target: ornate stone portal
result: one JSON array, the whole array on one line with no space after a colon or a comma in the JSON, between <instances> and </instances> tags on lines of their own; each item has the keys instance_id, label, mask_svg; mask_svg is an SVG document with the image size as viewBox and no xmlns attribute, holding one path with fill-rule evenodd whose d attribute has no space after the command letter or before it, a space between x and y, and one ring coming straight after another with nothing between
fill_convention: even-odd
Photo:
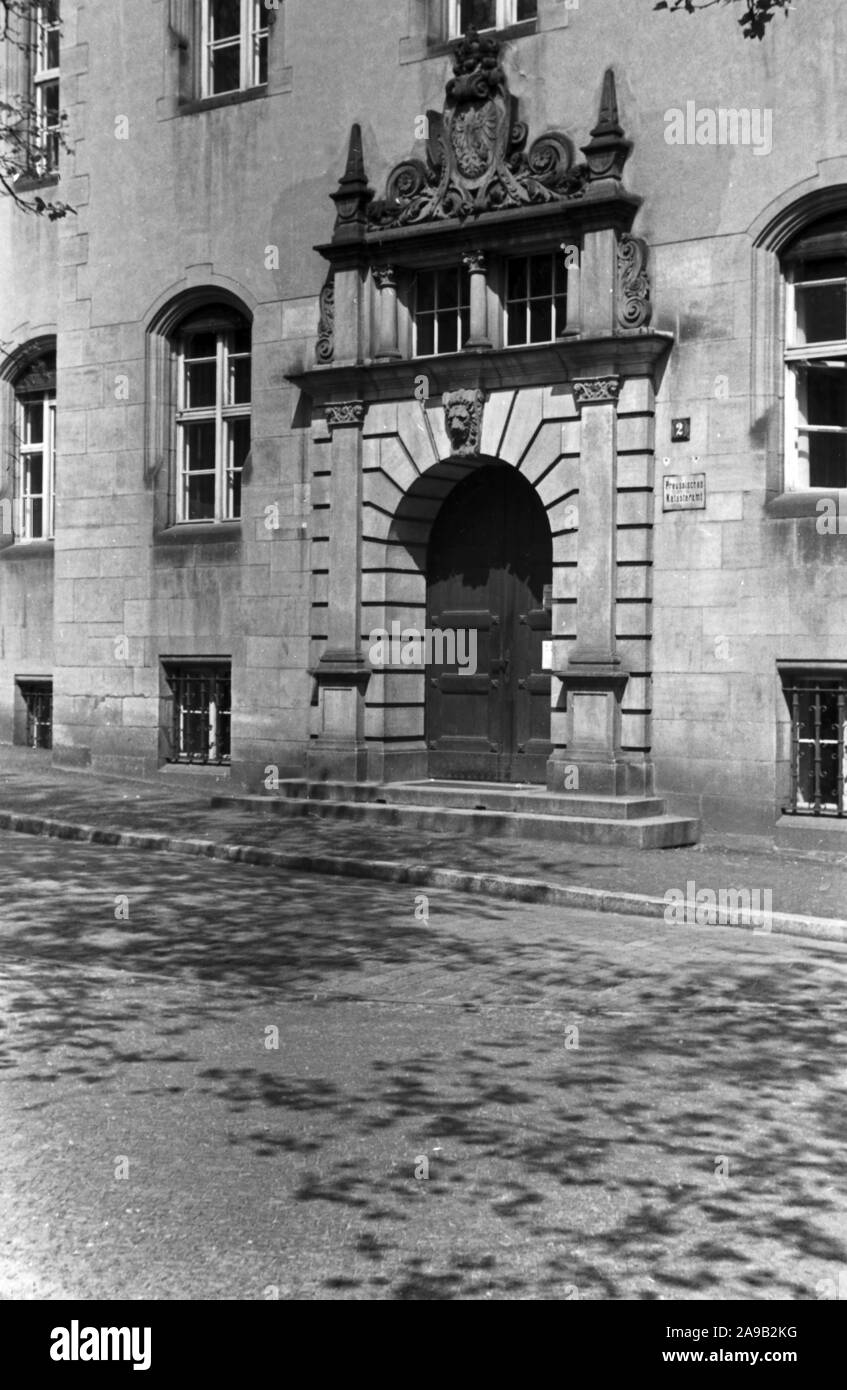
<instances>
[{"instance_id":1,"label":"ornate stone portal","mask_svg":"<svg viewBox=\"0 0 847 1390\"><path fill-rule=\"evenodd\" d=\"M530 141L494 40L469 31L455 49L442 112L428 112L425 158L406 159L392 169L378 201L367 179L361 127L352 127L346 167L333 197L337 212L332 239L318 248L331 267L323 295L316 367L292 378L311 399L313 484L320 503L315 512L315 702L318 710L309 760L310 776L386 780L428 776L423 689L370 667L363 643L371 627L418 621L427 601L427 527L457 476L487 457L543 480L553 539L552 632L543 668L552 681L549 788L567 793L577 766L582 790L610 795L649 790L649 585L641 583L651 560L654 390L671 338L649 328L652 309L646 244L630 233L641 201L622 185L630 146L619 120L613 73L605 73L598 117L577 164L569 138L555 130ZM506 346L495 315L503 257L542 254L567 253L567 328L556 341ZM416 359L409 355L408 289L422 269L463 264L469 277L468 330L462 351ZM563 524L564 499L578 495L578 527ZM621 412L626 439L619 483L618 432ZM634 684L631 712L624 702Z\"/></svg>"}]
</instances>

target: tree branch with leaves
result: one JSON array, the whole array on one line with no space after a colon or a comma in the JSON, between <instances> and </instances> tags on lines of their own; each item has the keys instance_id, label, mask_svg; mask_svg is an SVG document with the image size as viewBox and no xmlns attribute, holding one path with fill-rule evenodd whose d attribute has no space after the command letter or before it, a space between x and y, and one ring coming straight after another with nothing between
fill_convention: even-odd
<instances>
[{"instance_id":1,"label":"tree branch with leaves","mask_svg":"<svg viewBox=\"0 0 847 1390\"><path fill-rule=\"evenodd\" d=\"M741 27L745 37L762 39L765 35L768 25L778 12L782 11L786 16L797 0L658 0L654 5L654 10L683 11L691 14L715 5L740 4L744 5L744 11L738 18L738 22Z\"/></svg>"},{"instance_id":2,"label":"tree branch with leaves","mask_svg":"<svg viewBox=\"0 0 847 1390\"><path fill-rule=\"evenodd\" d=\"M29 183L45 180L50 167L45 154L45 116L34 96L31 80L27 80L21 92L4 92L0 97L0 196L7 195L20 210L30 214L42 215L55 222L75 210L62 201L43 197L37 188L28 187ZM16 50L20 57L19 67L24 69L28 79L34 70L34 61L38 48L42 9L51 19L51 28L55 33L58 46L58 5L39 6L32 0L0 0L0 43L4 48ZM54 122L48 131L56 151L70 148L64 134L65 116L56 109ZM54 83L58 102L58 51ZM8 62L6 71L12 71L13 64Z\"/></svg>"}]
</instances>

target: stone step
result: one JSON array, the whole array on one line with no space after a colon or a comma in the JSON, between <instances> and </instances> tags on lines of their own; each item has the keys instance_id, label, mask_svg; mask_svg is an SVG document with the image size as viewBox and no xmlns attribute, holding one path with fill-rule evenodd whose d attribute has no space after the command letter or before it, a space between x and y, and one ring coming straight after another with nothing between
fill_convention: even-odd
<instances>
[{"instance_id":1,"label":"stone step","mask_svg":"<svg viewBox=\"0 0 847 1390\"><path fill-rule=\"evenodd\" d=\"M212 807L239 808L283 818L317 815L326 819L353 821L385 829L398 828L483 838L589 844L617 845L641 849L671 848L696 843L699 837L700 821L664 815L648 816L635 820L538 814L520 811L472 810L440 806L407 804L387 804L269 796L214 796Z\"/></svg>"},{"instance_id":2,"label":"stone step","mask_svg":"<svg viewBox=\"0 0 847 1390\"><path fill-rule=\"evenodd\" d=\"M434 781L389 784L332 782L309 783L303 779L280 781L279 797L297 800L364 802L376 804L429 806L479 811L521 812L562 817L632 820L664 814L666 808L663 799L640 796L605 796L550 792L544 787L464 782Z\"/></svg>"}]
</instances>

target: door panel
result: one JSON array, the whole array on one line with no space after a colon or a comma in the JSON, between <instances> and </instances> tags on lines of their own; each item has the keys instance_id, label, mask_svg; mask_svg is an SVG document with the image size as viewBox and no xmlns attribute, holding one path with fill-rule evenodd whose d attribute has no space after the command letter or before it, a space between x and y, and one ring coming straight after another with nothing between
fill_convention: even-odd
<instances>
[{"instance_id":1,"label":"door panel","mask_svg":"<svg viewBox=\"0 0 847 1390\"><path fill-rule=\"evenodd\" d=\"M551 614L544 604L544 592L552 578L552 544L546 512L532 486L511 467L487 464L456 486L446 500L434 526L429 544L427 627L467 633L465 651L476 654L476 674L462 673L456 661L427 668L427 733L431 776L474 780L544 782L550 746L550 677L541 671L542 641L551 628Z\"/></svg>"}]
</instances>

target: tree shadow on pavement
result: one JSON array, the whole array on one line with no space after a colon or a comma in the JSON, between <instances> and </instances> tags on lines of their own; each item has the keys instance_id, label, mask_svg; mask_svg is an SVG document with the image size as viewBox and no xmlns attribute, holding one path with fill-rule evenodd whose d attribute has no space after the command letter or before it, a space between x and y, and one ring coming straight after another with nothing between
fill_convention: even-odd
<instances>
[{"instance_id":1,"label":"tree shadow on pavement","mask_svg":"<svg viewBox=\"0 0 847 1390\"><path fill-rule=\"evenodd\" d=\"M280 1296L383 1298L811 1299L817 1282L847 1265L845 1198L838 1182L847 1135L843 948L795 946L737 932L692 932L680 951L678 931L629 918L578 928L555 913L430 893L425 922L416 888L277 874L202 860L48 844L22 839L17 863L0 865L4 903L0 963L8 1005L0 1062L9 1080L44 1086L32 1106L50 1106L50 1091L64 1077L89 1087L126 1086L138 1075L136 1104L152 1093L155 1070L184 1067L244 1173L266 1174L287 1214L336 1241L331 1257L290 1260ZM206 1027L246 1009L263 1021L270 998L316 1036L308 1067L267 1052L248 1064L209 1063L197 1039ZM142 1028L158 1046L138 1051Z\"/></svg>"}]
</instances>

